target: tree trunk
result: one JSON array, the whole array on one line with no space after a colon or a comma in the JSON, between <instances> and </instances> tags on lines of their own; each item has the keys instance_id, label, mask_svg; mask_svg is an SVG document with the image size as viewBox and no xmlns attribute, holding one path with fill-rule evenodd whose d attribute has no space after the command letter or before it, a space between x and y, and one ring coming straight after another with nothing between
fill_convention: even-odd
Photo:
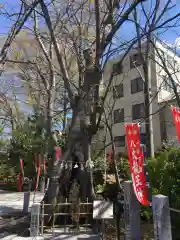
<instances>
[{"instance_id":1,"label":"tree trunk","mask_svg":"<svg viewBox=\"0 0 180 240\"><path fill-rule=\"evenodd\" d=\"M46 195L44 199L46 203L52 203L54 198L57 202L68 196L72 183L75 179L79 185L80 189L80 196L83 202L87 199L92 200L94 199L95 195L93 184L93 172L91 160L91 142L93 133L96 132L92 130L96 128L96 118L98 98L98 82L100 82L101 76L99 69L87 61L88 65L86 69L84 74L84 78L83 93L77 97L73 111L73 115L71 127L68 138L68 143L62 158L62 160L65 164L72 160L72 165L77 163L79 168L83 165L83 169L79 170L75 176L73 176L74 171L70 169L60 169L60 163L57 163L53 155L51 170L50 183L49 188ZM52 211L52 208L48 208L48 212Z\"/></svg>"}]
</instances>

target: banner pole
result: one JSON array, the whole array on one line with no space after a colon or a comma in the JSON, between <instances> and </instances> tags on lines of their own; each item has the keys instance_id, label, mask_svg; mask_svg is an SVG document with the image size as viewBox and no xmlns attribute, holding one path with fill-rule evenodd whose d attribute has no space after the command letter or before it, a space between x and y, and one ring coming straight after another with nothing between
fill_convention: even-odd
<instances>
[{"instance_id":1,"label":"banner pole","mask_svg":"<svg viewBox=\"0 0 180 240\"><path fill-rule=\"evenodd\" d=\"M148 199L151 206L152 200L152 194L150 186L150 181L148 169L148 162L146 152L146 146L143 142L142 144L142 133L143 135L142 128L142 124L137 124L139 125L140 133L141 148L142 148L144 156L144 165L143 163L144 169L146 180L146 184L148 192Z\"/></svg>"}]
</instances>

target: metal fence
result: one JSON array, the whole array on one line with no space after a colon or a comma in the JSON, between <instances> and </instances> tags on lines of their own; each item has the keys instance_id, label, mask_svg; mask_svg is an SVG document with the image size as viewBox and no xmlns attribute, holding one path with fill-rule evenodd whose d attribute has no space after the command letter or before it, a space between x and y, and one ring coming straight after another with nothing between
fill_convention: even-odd
<instances>
[{"instance_id":1,"label":"metal fence","mask_svg":"<svg viewBox=\"0 0 180 240\"><path fill-rule=\"evenodd\" d=\"M147 226L142 224L140 212L141 212L141 208L133 191L132 182L128 181L124 183L124 214L123 218L124 232L120 235L124 235L128 239L142 239L146 239L167 240L178 239L172 237L172 223L171 214L174 213L179 217L180 210L176 209L170 207L168 197L163 195L153 195L152 199L152 203L149 209L152 207L153 219L153 224L152 222ZM53 233L57 228L62 230L62 233L76 233L76 234L81 232L92 231L91 227L93 222L94 222L92 214L93 212L93 203L88 201L88 199L84 202L79 201L75 203L70 202L66 199L65 201L54 205L50 204L41 203L35 203L32 208L31 215L31 236L35 237L46 232ZM98 233L103 234L103 239L116 239L116 225L114 221L115 219L108 220L104 218L100 220L101 224L97 227ZM44 225L46 218L51 218L51 227ZM60 217L60 223L58 219L58 225L54 224L57 217ZM96 227L99 223L96 219ZM149 231L149 226L152 229ZM144 231L146 227L148 228Z\"/></svg>"},{"instance_id":2,"label":"metal fence","mask_svg":"<svg viewBox=\"0 0 180 240\"><path fill-rule=\"evenodd\" d=\"M61 229L64 232L85 232L89 231L91 226L90 221L92 214L93 203L88 201L88 199L84 202L79 201L75 203L69 202L68 203L68 199L65 199L65 201L57 204L45 204L43 201L41 205L40 216L40 227L39 225L41 235L43 235L45 231L52 232L52 234L55 230L57 228ZM46 219L50 219L51 223L51 227L47 225L45 225L45 217ZM47 213L49 208L51 213ZM58 222L58 224L55 223Z\"/></svg>"}]
</instances>

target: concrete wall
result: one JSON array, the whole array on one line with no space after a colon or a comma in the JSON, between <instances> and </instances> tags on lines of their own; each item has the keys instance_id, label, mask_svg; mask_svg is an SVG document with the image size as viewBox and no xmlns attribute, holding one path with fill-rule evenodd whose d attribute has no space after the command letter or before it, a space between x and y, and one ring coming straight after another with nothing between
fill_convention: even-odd
<instances>
[{"instance_id":1,"label":"concrete wall","mask_svg":"<svg viewBox=\"0 0 180 240\"><path fill-rule=\"evenodd\" d=\"M112 86L116 86L123 82L124 90L124 97L118 99L114 102L112 95L112 90L109 94L107 100L107 107L108 111L117 109L124 108L124 116L125 114L124 122L120 123L112 124L112 130L113 136L121 136L125 135L125 126L124 128L125 123L132 123L132 105L142 103L144 103L144 91L132 94L131 93L131 80L140 77L139 71L143 77L143 71L142 66L138 66L138 71L136 68L130 69L130 56L137 52L136 50L132 50L130 54L125 59L123 63L123 74L118 74L120 75L115 76L112 82ZM153 117L153 125L154 139L155 149L161 147L161 140L159 112L158 113L159 108L157 90L156 66L153 60L151 66L151 79L153 99L152 105ZM110 62L107 67L107 72L105 75L105 82L107 82L109 75L112 70L113 63ZM126 150L124 147L118 147L116 150L117 152ZM145 128L143 128L144 132L145 134ZM110 138L107 139L110 141Z\"/></svg>"},{"instance_id":2,"label":"concrete wall","mask_svg":"<svg viewBox=\"0 0 180 240\"><path fill-rule=\"evenodd\" d=\"M164 138L163 140L170 146L178 146L179 148L179 144L177 140L177 136L175 127L174 122L171 111L170 105L177 106L177 104L176 100L171 100L167 106L167 103L163 103L159 106L163 107L165 105L166 107L161 111L161 115L163 115L162 119L161 120L161 125L164 125Z\"/></svg>"},{"instance_id":3,"label":"concrete wall","mask_svg":"<svg viewBox=\"0 0 180 240\"><path fill-rule=\"evenodd\" d=\"M165 64L173 79L177 84L178 91L180 88L180 84L179 80L180 76L180 58L162 45L161 43L157 42L156 44L157 50L158 52L162 52L165 54L161 54L162 58L165 60L166 64ZM172 94L171 91L167 91L164 89L163 82L164 84L163 76L167 75L164 69L163 68L163 63L159 56L157 52L155 54L156 67L157 71L156 70L157 80L157 89L159 93L158 94L158 102L162 102L168 99L168 100L171 99L174 94L172 88ZM168 59L168 57L171 57L173 61L171 63ZM174 67L175 60L177 63Z\"/></svg>"}]
</instances>

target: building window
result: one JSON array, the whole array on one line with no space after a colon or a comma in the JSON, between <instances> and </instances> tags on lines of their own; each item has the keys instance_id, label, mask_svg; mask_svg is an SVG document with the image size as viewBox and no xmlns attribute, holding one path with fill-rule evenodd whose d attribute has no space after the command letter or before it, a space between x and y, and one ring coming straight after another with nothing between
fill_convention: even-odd
<instances>
[{"instance_id":1,"label":"building window","mask_svg":"<svg viewBox=\"0 0 180 240\"><path fill-rule=\"evenodd\" d=\"M124 109L123 108L121 109L114 110L113 114L114 118L114 124L124 122Z\"/></svg>"},{"instance_id":2,"label":"building window","mask_svg":"<svg viewBox=\"0 0 180 240\"><path fill-rule=\"evenodd\" d=\"M141 54L137 54L139 53L135 54L132 56L130 56L130 67L131 69L139 66L143 64L141 63L143 63Z\"/></svg>"},{"instance_id":3,"label":"building window","mask_svg":"<svg viewBox=\"0 0 180 240\"><path fill-rule=\"evenodd\" d=\"M115 86L113 88L113 98L115 99L120 98L124 96L124 90L123 92L124 88L123 90L123 84L119 84L121 85Z\"/></svg>"},{"instance_id":4,"label":"building window","mask_svg":"<svg viewBox=\"0 0 180 240\"><path fill-rule=\"evenodd\" d=\"M139 104L133 105L132 106L132 118L133 120L140 119L145 117L145 114L144 103Z\"/></svg>"},{"instance_id":5,"label":"building window","mask_svg":"<svg viewBox=\"0 0 180 240\"><path fill-rule=\"evenodd\" d=\"M124 147L125 145L125 136L117 136L115 137L114 138L114 142L116 147Z\"/></svg>"},{"instance_id":6,"label":"building window","mask_svg":"<svg viewBox=\"0 0 180 240\"><path fill-rule=\"evenodd\" d=\"M118 63L113 64L113 72L114 76L118 75L123 73L123 67L122 63L118 62Z\"/></svg>"},{"instance_id":7,"label":"building window","mask_svg":"<svg viewBox=\"0 0 180 240\"><path fill-rule=\"evenodd\" d=\"M141 77L131 80L131 94L132 94L143 91L144 83Z\"/></svg>"}]
</instances>

